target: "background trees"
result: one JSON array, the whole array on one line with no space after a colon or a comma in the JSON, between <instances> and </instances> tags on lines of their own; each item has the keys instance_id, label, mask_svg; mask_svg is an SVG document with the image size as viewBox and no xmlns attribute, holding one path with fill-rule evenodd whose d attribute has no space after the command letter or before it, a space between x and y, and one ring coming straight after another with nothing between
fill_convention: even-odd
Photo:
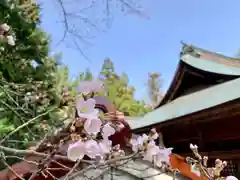
<instances>
[{"instance_id":1,"label":"background trees","mask_svg":"<svg viewBox=\"0 0 240 180\"><path fill-rule=\"evenodd\" d=\"M100 79L103 80L105 85L107 96L115 105L119 111L123 112L126 116L137 116L144 115L145 113L150 111L152 109L148 106L146 106L145 102L136 100L134 97L135 88L133 86L129 86L128 83L128 78L127 74L123 73L122 75L118 75L114 70L114 66L112 61L110 59L106 59L103 64L102 67L100 74Z\"/></svg>"},{"instance_id":2,"label":"background trees","mask_svg":"<svg viewBox=\"0 0 240 180\"><path fill-rule=\"evenodd\" d=\"M2 144L6 144L11 147L25 148L29 147L29 143L36 143L46 131L42 128L42 124L45 120L50 119L51 113L45 116L41 115L47 112L51 109L58 106L61 100L55 90L56 80L57 64L54 57L49 56L49 38L47 34L38 27L39 23L39 6L36 4L18 0L20 1L1 1L0 6L0 24L9 26L9 30L2 35L4 36L13 35L14 44L9 44L2 38L0 42L0 125L0 139L9 139ZM21 125L25 123L30 119L38 117L39 116L37 123L29 123L27 126L10 137L6 137L6 135ZM52 119L45 122L50 126L56 123Z\"/></svg>"},{"instance_id":3,"label":"background trees","mask_svg":"<svg viewBox=\"0 0 240 180\"><path fill-rule=\"evenodd\" d=\"M163 96L163 95L160 88L161 88L161 81L160 77L161 77L159 73L149 73L148 80L148 93L150 101L152 107L156 107L161 100Z\"/></svg>"},{"instance_id":4,"label":"background trees","mask_svg":"<svg viewBox=\"0 0 240 180\"><path fill-rule=\"evenodd\" d=\"M49 55L49 36L39 26L40 21L39 17L40 9L39 5L31 1L26 0L10 1L4 0L0 2L0 102L0 144L19 149L25 149L36 145L39 140L50 131L64 124L72 112L68 111L66 99L74 97L79 81L95 79L98 78L104 82L106 87L105 95L115 104L118 110L123 112L128 116L141 116L152 109L145 105L144 101L135 100L134 96L135 88L128 84L128 78L126 74L119 75L115 71L113 62L109 59L104 60L101 72L99 72L99 77L95 77L88 69L84 72L81 72L74 80L70 77L68 68L64 65L59 65L59 57ZM22 125L26 125L22 129L8 136L15 129ZM3 25L9 27L6 31L2 31ZM9 164L14 163L16 159L12 160L8 160Z\"/></svg>"}]
</instances>

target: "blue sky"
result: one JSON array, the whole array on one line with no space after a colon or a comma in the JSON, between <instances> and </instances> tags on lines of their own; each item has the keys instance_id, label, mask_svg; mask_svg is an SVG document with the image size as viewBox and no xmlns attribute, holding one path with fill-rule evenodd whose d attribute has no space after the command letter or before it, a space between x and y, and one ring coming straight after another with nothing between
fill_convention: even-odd
<instances>
[{"instance_id":1,"label":"blue sky","mask_svg":"<svg viewBox=\"0 0 240 180\"><path fill-rule=\"evenodd\" d=\"M117 72L127 72L131 84L137 88L136 97L142 99L147 99L146 85L148 72L158 72L162 74L163 82L163 89L165 92L171 81L179 59L179 54L181 47L180 40L209 50L222 53L230 56L234 56L240 47L240 0L183 0L148 0L143 3L144 10L149 14L150 18L149 20L133 15L122 14L115 12L114 20L110 29L106 32L98 34L97 38L91 39L92 46L84 50L85 54L89 57L92 63L83 58L78 51L70 47L69 43L62 43L60 46L56 47L57 42L59 41L63 33L63 26L56 21L61 20L58 13L58 7L49 0L44 2L42 16L42 27L51 35L52 41L52 52L63 52L63 62L68 65L73 76L88 68L95 73L99 72L104 59L109 56L114 63Z\"/></svg>"}]
</instances>

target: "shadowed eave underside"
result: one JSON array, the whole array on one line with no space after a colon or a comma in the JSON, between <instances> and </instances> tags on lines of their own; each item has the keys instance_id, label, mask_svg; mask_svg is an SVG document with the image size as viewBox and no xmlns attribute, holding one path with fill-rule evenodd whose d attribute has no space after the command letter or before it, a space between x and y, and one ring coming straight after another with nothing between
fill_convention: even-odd
<instances>
[{"instance_id":1,"label":"shadowed eave underside","mask_svg":"<svg viewBox=\"0 0 240 180\"><path fill-rule=\"evenodd\" d=\"M240 98L240 78L238 78L233 80L217 85L211 87L194 93L188 95L182 96L162 106L147 114L140 119L131 120L127 121L129 124L132 130L134 130L165 122L173 119L177 118L207 109L236 99ZM198 103L192 103L196 101Z\"/></svg>"}]
</instances>

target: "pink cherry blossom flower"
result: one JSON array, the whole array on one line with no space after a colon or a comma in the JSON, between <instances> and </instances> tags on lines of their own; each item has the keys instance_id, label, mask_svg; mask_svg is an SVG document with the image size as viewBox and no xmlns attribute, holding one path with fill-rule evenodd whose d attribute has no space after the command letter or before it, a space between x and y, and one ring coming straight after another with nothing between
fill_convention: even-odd
<instances>
[{"instance_id":1,"label":"pink cherry blossom flower","mask_svg":"<svg viewBox=\"0 0 240 180\"><path fill-rule=\"evenodd\" d=\"M102 151L98 143L94 140L89 140L85 142L86 154L87 156L91 158L95 158L96 156L100 156L101 158L102 154L103 156Z\"/></svg>"},{"instance_id":2,"label":"pink cherry blossom flower","mask_svg":"<svg viewBox=\"0 0 240 180\"><path fill-rule=\"evenodd\" d=\"M79 86L78 87L78 92L85 94L92 92L101 92L103 89L103 82L102 82L98 80L94 80L92 81L85 81L81 82Z\"/></svg>"},{"instance_id":3,"label":"pink cherry blossom flower","mask_svg":"<svg viewBox=\"0 0 240 180\"><path fill-rule=\"evenodd\" d=\"M77 141L79 142L76 142L72 144L69 145L67 152L67 156L70 160L75 161L79 159L82 159L84 157L85 153L85 146L83 142L81 141Z\"/></svg>"},{"instance_id":4,"label":"pink cherry blossom flower","mask_svg":"<svg viewBox=\"0 0 240 180\"><path fill-rule=\"evenodd\" d=\"M148 136L145 134L141 135L143 136L139 136L135 139L131 139L130 142L131 146L132 144L132 148L133 152L138 152L140 148L141 149L143 146L144 142L148 140Z\"/></svg>"},{"instance_id":5,"label":"pink cherry blossom flower","mask_svg":"<svg viewBox=\"0 0 240 180\"><path fill-rule=\"evenodd\" d=\"M91 118L89 119L97 118L98 116L98 111L99 110L95 109L96 102L95 100L91 98L85 101L83 98L78 96L76 100L77 112L79 117L88 119Z\"/></svg>"},{"instance_id":6,"label":"pink cherry blossom flower","mask_svg":"<svg viewBox=\"0 0 240 180\"><path fill-rule=\"evenodd\" d=\"M155 156L159 153L159 147L157 146L156 145L154 141L152 141L148 143L146 152L145 152L143 160L146 160L151 162Z\"/></svg>"},{"instance_id":7,"label":"pink cherry blossom flower","mask_svg":"<svg viewBox=\"0 0 240 180\"><path fill-rule=\"evenodd\" d=\"M97 118L89 119L91 118L87 119L84 123L84 129L88 134L92 134L97 135L95 134L99 133L101 128L102 122L99 118Z\"/></svg>"},{"instance_id":8,"label":"pink cherry blossom flower","mask_svg":"<svg viewBox=\"0 0 240 180\"><path fill-rule=\"evenodd\" d=\"M164 149L159 149L159 150L156 156L156 162L155 162L158 167L161 167L162 166L162 162L164 162L168 164L169 166L170 164L170 156L172 153L172 149L174 148L162 148Z\"/></svg>"},{"instance_id":9,"label":"pink cherry blossom flower","mask_svg":"<svg viewBox=\"0 0 240 180\"><path fill-rule=\"evenodd\" d=\"M114 134L115 133L115 129L111 126L110 127L110 123L109 125L108 123L104 125L102 129L102 135L104 139L105 139Z\"/></svg>"},{"instance_id":10,"label":"pink cherry blossom flower","mask_svg":"<svg viewBox=\"0 0 240 180\"><path fill-rule=\"evenodd\" d=\"M154 134L150 137L154 140L156 140L159 136L159 135L154 127L152 130L151 128L151 132Z\"/></svg>"},{"instance_id":11,"label":"pink cherry blossom flower","mask_svg":"<svg viewBox=\"0 0 240 180\"><path fill-rule=\"evenodd\" d=\"M103 139L103 140L99 142L99 145L102 152L104 154L110 153L110 152L112 145L112 141L111 141L107 139Z\"/></svg>"},{"instance_id":12,"label":"pink cherry blossom flower","mask_svg":"<svg viewBox=\"0 0 240 180\"><path fill-rule=\"evenodd\" d=\"M193 149L191 150L196 149L199 147L196 145L190 144L190 149Z\"/></svg>"},{"instance_id":13,"label":"pink cherry blossom flower","mask_svg":"<svg viewBox=\"0 0 240 180\"><path fill-rule=\"evenodd\" d=\"M226 180L237 180L239 179L234 176L228 176L227 175Z\"/></svg>"}]
</instances>

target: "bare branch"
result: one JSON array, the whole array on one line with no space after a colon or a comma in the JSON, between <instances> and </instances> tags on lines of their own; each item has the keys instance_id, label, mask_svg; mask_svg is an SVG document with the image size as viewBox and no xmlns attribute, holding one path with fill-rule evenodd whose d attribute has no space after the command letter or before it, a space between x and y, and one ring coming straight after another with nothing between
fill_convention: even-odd
<instances>
[{"instance_id":1,"label":"bare branch","mask_svg":"<svg viewBox=\"0 0 240 180\"><path fill-rule=\"evenodd\" d=\"M83 52L83 48L79 45L85 43L88 47L90 43L88 40L96 36L95 34L102 32L106 32L111 26L114 15L115 10L119 10L126 14L133 14L146 19L150 19L139 5L140 0L105 0L99 1L93 0L81 1L75 0L71 1L58 0L54 0L59 7L60 13L62 16L61 22L63 26L63 34L61 38L57 43L56 46L58 46L62 43L69 37L73 37L74 41L73 44L85 59L87 55ZM43 5L44 1L42 0Z\"/></svg>"},{"instance_id":2,"label":"bare branch","mask_svg":"<svg viewBox=\"0 0 240 180\"><path fill-rule=\"evenodd\" d=\"M6 167L17 177L21 180L26 180L23 178L16 172L15 171L12 167L7 164L5 160L1 159L1 160Z\"/></svg>"}]
</instances>

